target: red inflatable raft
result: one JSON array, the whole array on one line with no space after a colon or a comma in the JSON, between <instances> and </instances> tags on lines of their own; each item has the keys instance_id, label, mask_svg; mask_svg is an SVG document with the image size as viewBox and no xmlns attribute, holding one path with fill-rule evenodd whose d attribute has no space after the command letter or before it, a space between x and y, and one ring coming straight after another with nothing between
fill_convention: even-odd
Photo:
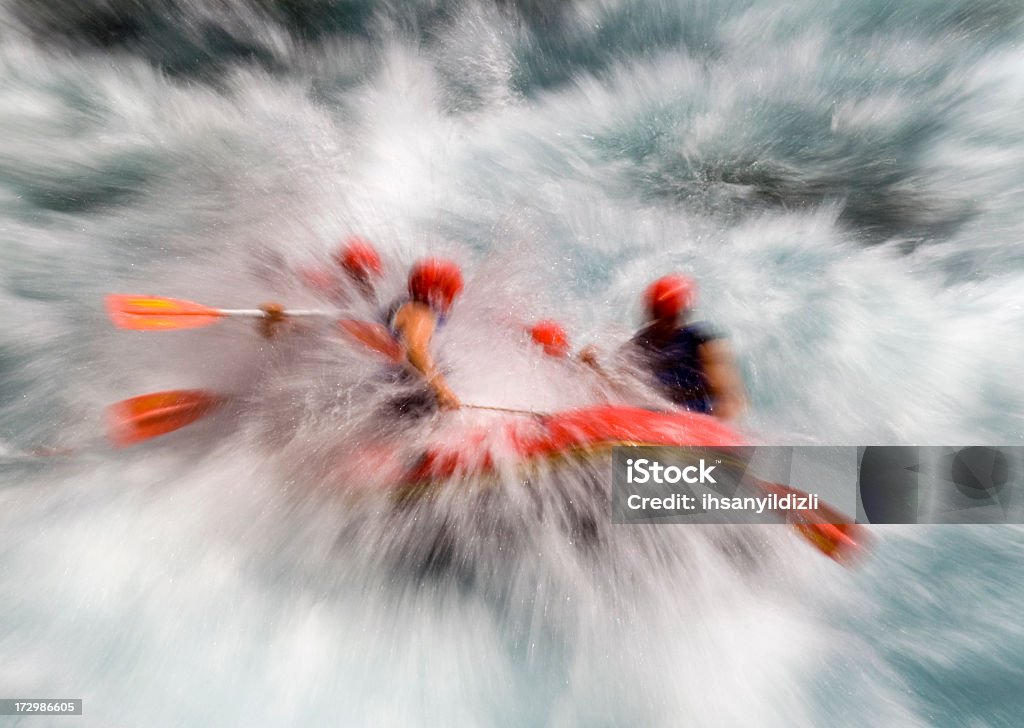
<instances>
[{"instance_id":1,"label":"red inflatable raft","mask_svg":"<svg viewBox=\"0 0 1024 728\"><path fill-rule=\"evenodd\" d=\"M736 432L712 417L688 412L665 412L618 405L604 405L507 422L497 432L493 426L477 428L454 437L442 432L444 439L429 445L421 458L400 480L400 486L413 489L462 476L494 473L498 468L495 452L501 452L511 462L520 466L577 453L586 454L621 446L737 447L746 444ZM801 535L824 554L838 561L849 561L863 552L866 535L863 528L826 504L815 509L786 513L784 518ZM803 492L784 485L755 480L749 483L763 494L806 496Z\"/></svg>"},{"instance_id":2,"label":"red inflatable raft","mask_svg":"<svg viewBox=\"0 0 1024 728\"><path fill-rule=\"evenodd\" d=\"M403 478L404 486L449 479L460 475L492 472L496 466L491 447L498 439L510 458L526 463L583 451L591 451L626 445L701 446L738 446L744 444L740 436L724 424L709 416L686 412L662 412L620 405L603 405L517 420L506 423L496 439L493 427L481 427L457 437L430 445L422 458Z\"/></svg>"},{"instance_id":3,"label":"red inflatable raft","mask_svg":"<svg viewBox=\"0 0 1024 728\"><path fill-rule=\"evenodd\" d=\"M462 476L496 473L501 461L517 467L575 454L588 455L618 446L638 446L737 447L745 444L739 435L716 419L695 413L654 411L621 405L604 405L576 410L488 423L469 430L440 428L415 465L396 477L396 486L408 491ZM177 390L137 396L108 408L109 435L115 446L128 446L172 432L191 423L221 406L227 398L201 390ZM815 509L785 513L785 519L805 538L831 558L845 562L863 551L864 529L827 505ZM754 480L750 484L763 494L806 495L787 486Z\"/></svg>"}]
</instances>

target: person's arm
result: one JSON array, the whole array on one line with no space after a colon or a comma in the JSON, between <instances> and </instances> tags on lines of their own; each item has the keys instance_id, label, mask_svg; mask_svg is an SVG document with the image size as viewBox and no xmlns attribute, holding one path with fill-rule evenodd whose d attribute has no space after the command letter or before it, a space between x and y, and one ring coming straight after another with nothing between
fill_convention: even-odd
<instances>
[{"instance_id":1,"label":"person's arm","mask_svg":"<svg viewBox=\"0 0 1024 728\"><path fill-rule=\"evenodd\" d=\"M714 414L721 419L729 420L739 416L745 408L745 396L742 383L729 348L725 341L720 339L712 339L701 345L698 351L713 400Z\"/></svg>"},{"instance_id":2,"label":"person's arm","mask_svg":"<svg viewBox=\"0 0 1024 728\"><path fill-rule=\"evenodd\" d=\"M422 304L414 302L405 305L397 312L394 324L405 347L406 358L410 365L420 372L437 397L438 403L443 409L457 409L461 404L458 398L449 387L443 375L436 366L430 351L430 342L436 326L436 319L430 308Z\"/></svg>"},{"instance_id":3,"label":"person's arm","mask_svg":"<svg viewBox=\"0 0 1024 728\"><path fill-rule=\"evenodd\" d=\"M579 363L586 367L598 377L604 385L616 391L619 389L608 373L601 365L598 359L598 351L596 345L590 344L579 351L576 358ZM602 392L602 399L607 399L606 395Z\"/></svg>"},{"instance_id":4,"label":"person's arm","mask_svg":"<svg viewBox=\"0 0 1024 728\"><path fill-rule=\"evenodd\" d=\"M620 400L641 406L657 404L650 391L642 385L635 369L635 363L630 361L630 350L626 344L617 356L619 361L613 369L606 368L599 362L597 346L591 344L585 347L577 355L577 360L596 375L602 387L601 396L605 401L609 401L609 394Z\"/></svg>"},{"instance_id":5,"label":"person's arm","mask_svg":"<svg viewBox=\"0 0 1024 728\"><path fill-rule=\"evenodd\" d=\"M598 350L595 345L589 344L579 351L577 355L578 360L583 364L587 366L602 376L608 376L600 364L598 358Z\"/></svg>"}]
</instances>

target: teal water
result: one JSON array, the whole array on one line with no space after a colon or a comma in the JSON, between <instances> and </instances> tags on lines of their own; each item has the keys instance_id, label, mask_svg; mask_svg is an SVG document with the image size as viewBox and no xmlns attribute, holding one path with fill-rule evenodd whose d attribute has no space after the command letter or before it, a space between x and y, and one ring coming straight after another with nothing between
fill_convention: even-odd
<instances>
[{"instance_id":1,"label":"teal water","mask_svg":"<svg viewBox=\"0 0 1024 728\"><path fill-rule=\"evenodd\" d=\"M735 538L697 528L602 529L596 547L535 512L514 477L493 498L452 492L408 519L328 495L338 483L375 477L351 451L377 402L374 367L329 338L310 336L295 352L269 350L244 324L162 335L113 332L101 309L105 292L147 292L245 308L272 298L303 306L317 303L273 268L276 255L292 267L326 259L340 238L355 231L375 241L388 256L387 292L398 292L404 265L427 250L456 256L466 265L468 288L441 345L466 400L541 409L584 403L585 389L527 353L503 321L550 315L565 321L574 339L610 350L636 325L641 287L664 269L687 269L701 280L701 315L729 334L752 399L744 428L766 442L1019 445L1024 434L1024 251L1023 8L1018 2L668 2L270 2L4 2L0 8L0 446L10 457L0 467L0 694L86 698L81 725L802 725L1013 726L1024 712L1020 596L1022 531L1015 527L881 528L871 558L859 570L842 571L781 530L747 531ZM136 451L111 452L97 442L106 404L144 391L203 386L238 396L233 413ZM77 445L80 454L40 461L18 455L37 444ZM573 491L587 474L559 473L549 486Z\"/></svg>"}]
</instances>

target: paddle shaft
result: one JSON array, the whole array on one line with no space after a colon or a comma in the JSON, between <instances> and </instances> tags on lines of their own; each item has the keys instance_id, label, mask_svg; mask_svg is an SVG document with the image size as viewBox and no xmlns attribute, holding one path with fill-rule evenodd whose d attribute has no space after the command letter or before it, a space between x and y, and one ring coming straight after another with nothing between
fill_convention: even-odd
<instances>
[{"instance_id":1,"label":"paddle shaft","mask_svg":"<svg viewBox=\"0 0 1024 728\"><path fill-rule=\"evenodd\" d=\"M528 410L490 406L463 403L460 407L480 410L491 411L539 417L545 417L550 416L546 413Z\"/></svg>"},{"instance_id":2,"label":"paddle shaft","mask_svg":"<svg viewBox=\"0 0 1024 728\"><path fill-rule=\"evenodd\" d=\"M261 309L216 309L217 313L226 317L251 318L266 318L269 314ZM334 312L317 310L305 310L301 309L291 310L286 310L282 313L286 317L324 317L338 315ZM182 312L174 315L204 315L199 313Z\"/></svg>"}]
</instances>

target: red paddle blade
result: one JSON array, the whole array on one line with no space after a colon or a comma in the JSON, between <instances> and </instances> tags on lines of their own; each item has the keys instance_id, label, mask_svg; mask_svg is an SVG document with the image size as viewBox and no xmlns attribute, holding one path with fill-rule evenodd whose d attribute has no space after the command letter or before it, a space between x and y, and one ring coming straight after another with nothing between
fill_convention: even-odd
<instances>
[{"instance_id":1,"label":"red paddle blade","mask_svg":"<svg viewBox=\"0 0 1024 728\"><path fill-rule=\"evenodd\" d=\"M185 329L202 327L212 324L224 316L219 310L186 300L157 297L112 294L105 297L105 304L111 320L119 328L135 330L154 330Z\"/></svg>"},{"instance_id":2,"label":"red paddle blade","mask_svg":"<svg viewBox=\"0 0 1024 728\"><path fill-rule=\"evenodd\" d=\"M836 561L844 563L853 561L862 556L865 548L865 531L862 526L852 523L821 523L797 522L793 524L797 532L824 554Z\"/></svg>"},{"instance_id":3,"label":"red paddle blade","mask_svg":"<svg viewBox=\"0 0 1024 728\"><path fill-rule=\"evenodd\" d=\"M860 558L866 550L868 538L866 529L861 525L854 523L847 517L827 505L820 505L817 509L801 511L791 514L789 521L799 534L824 554L836 561L846 563ZM796 495L807 495L795 489L789 489Z\"/></svg>"},{"instance_id":4,"label":"red paddle blade","mask_svg":"<svg viewBox=\"0 0 1024 728\"><path fill-rule=\"evenodd\" d=\"M299 277L306 286L322 294L330 293L333 289L337 287L337 276L324 269L305 268L299 270Z\"/></svg>"},{"instance_id":5,"label":"red paddle blade","mask_svg":"<svg viewBox=\"0 0 1024 728\"><path fill-rule=\"evenodd\" d=\"M846 563L861 557L866 549L868 539L866 529L835 509L825 504L819 504L817 508L796 511L787 513L787 520L800 535L824 554L836 561ZM769 493L775 493L780 496L791 495L799 497L808 497L807 493L791 487L762 481L755 481L762 491Z\"/></svg>"},{"instance_id":6,"label":"red paddle blade","mask_svg":"<svg viewBox=\"0 0 1024 728\"><path fill-rule=\"evenodd\" d=\"M226 397L202 390L171 390L137 396L111 405L108 409L108 436L115 446L125 447L145 441L158 436L172 432L200 419L215 409L225 401Z\"/></svg>"},{"instance_id":7,"label":"red paddle blade","mask_svg":"<svg viewBox=\"0 0 1024 728\"><path fill-rule=\"evenodd\" d=\"M403 351L401 346L392 335L387 328L380 324L349 319L338 320L338 328L347 337L393 362L400 362L403 357Z\"/></svg>"}]
</instances>

